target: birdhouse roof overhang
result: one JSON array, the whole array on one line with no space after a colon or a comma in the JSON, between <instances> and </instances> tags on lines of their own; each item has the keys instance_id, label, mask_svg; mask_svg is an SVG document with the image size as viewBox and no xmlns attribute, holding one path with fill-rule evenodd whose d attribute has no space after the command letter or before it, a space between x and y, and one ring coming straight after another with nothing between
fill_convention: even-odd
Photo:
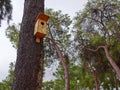
<instances>
[{"instance_id":1,"label":"birdhouse roof overhang","mask_svg":"<svg viewBox=\"0 0 120 90\"><path fill-rule=\"evenodd\" d=\"M45 13L39 13L36 19L36 20L40 19L46 21L47 22L49 18L49 16L44 14Z\"/></svg>"}]
</instances>

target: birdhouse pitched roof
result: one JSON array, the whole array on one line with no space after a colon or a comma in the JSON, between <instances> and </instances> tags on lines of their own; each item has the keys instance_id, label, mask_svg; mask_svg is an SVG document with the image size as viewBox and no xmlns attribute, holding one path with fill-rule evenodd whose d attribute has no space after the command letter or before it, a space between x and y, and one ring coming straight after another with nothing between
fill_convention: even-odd
<instances>
[{"instance_id":1,"label":"birdhouse pitched roof","mask_svg":"<svg viewBox=\"0 0 120 90\"><path fill-rule=\"evenodd\" d=\"M39 13L36 19L36 20L40 19L46 21L47 22L49 18L49 16L44 14L45 13Z\"/></svg>"}]
</instances>

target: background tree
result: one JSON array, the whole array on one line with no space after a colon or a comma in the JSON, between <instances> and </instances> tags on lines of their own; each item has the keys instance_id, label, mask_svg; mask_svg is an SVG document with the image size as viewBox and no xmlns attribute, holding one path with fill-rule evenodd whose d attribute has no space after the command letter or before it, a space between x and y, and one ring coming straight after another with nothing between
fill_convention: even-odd
<instances>
[{"instance_id":1,"label":"background tree","mask_svg":"<svg viewBox=\"0 0 120 90\"><path fill-rule=\"evenodd\" d=\"M1 20L7 19L8 24L10 20L11 20L12 14L12 9L11 0L1 0L0 3L0 27L1 25Z\"/></svg>"},{"instance_id":2,"label":"background tree","mask_svg":"<svg viewBox=\"0 0 120 90\"><path fill-rule=\"evenodd\" d=\"M109 45L109 52L111 55L113 59L117 63L116 66L120 64L118 64L119 58L119 51L118 47L119 47L118 41L119 43L119 38L118 36L120 31L119 28L119 22L118 22L120 18L119 17L120 13L119 11L120 7L119 6L120 2L117 0L114 1L110 0L92 0L88 2L85 8L82 12L78 12L75 18L75 22L74 27L76 31L75 38L76 44L77 42L76 48L80 50L79 54L85 67L91 72L95 71L99 82L99 86L98 85L97 90L98 90L100 85L104 87L102 88L111 88L115 87L115 84L111 83L110 82L114 82L114 79L110 78L113 76L116 77L115 72L111 67L112 63L108 63L107 59L105 55L105 52L102 50L97 51L96 53L88 50L87 48L97 48L98 46L102 46ZM108 84L104 84L107 82L108 83L105 78L109 78L110 81L108 82L112 85L108 86ZM114 51L114 55L113 53Z\"/></svg>"},{"instance_id":3,"label":"background tree","mask_svg":"<svg viewBox=\"0 0 120 90\"><path fill-rule=\"evenodd\" d=\"M50 18L48 23L48 27L47 32L48 30L47 37L51 38L49 31L50 30L52 34L53 37L57 43L57 44L62 52L63 55L65 55L70 52L69 51L68 49L70 46L71 41L70 40L71 35L69 34L70 28L70 26L72 22L69 15L67 14L63 14L62 11L58 10L60 11L55 11L52 9L46 9L46 14L47 14L52 18ZM46 63L48 66L52 64L51 63L56 61L57 58L58 60L58 56L56 51L53 46L53 44L50 40L46 38L45 41L45 60L47 60L47 63Z\"/></svg>"},{"instance_id":4,"label":"background tree","mask_svg":"<svg viewBox=\"0 0 120 90\"><path fill-rule=\"evenodd\" d=\"M44 0L35 1L31 0L26 0L24 4L24 12L22 21L20 31L19 43L18 48L17 55L17 59L15 67L15 72L13 85L12 90L28 90L26 89L33 90L41 90L42 83L43 71L43 61L44 55L43 48L43 41L42 39L40 44L37 44L35 41L35 40L34 36L33 36L35 20L37 16L40 12L44 12Z\"/></svg>"}]
</instances>

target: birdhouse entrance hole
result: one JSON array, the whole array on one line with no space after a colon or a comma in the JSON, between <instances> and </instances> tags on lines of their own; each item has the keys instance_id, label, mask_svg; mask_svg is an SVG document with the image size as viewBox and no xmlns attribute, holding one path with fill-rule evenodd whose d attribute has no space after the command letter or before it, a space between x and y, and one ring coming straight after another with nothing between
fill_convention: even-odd
<instances>
[{"instance_id":1,"label":"birdhouse entrance hole","mask_svg":"<svg viewBox=\"0 0 120 90\"><path fill-rule=\"evenodd\" d=\"M44 22L41 22L41 25L44 25Z\"/></svg>"}]
</instances>

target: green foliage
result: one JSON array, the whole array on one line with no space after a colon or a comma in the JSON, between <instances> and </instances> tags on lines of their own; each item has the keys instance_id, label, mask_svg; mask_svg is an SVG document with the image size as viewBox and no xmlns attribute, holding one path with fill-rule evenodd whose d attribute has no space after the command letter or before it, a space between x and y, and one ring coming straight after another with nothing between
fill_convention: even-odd
<instances>
[{"instance_id":1,"label":"green foliage","mask_svg":"<svg viewBox=\"0 0 120 90\"><path fill-rule=\"evenodd\" d=\"M3 20L7 18L7 20L8 24L11 19L12 11L12 9L11 0L1 0L0 3L0 26L1 24L1 20Z\"/></svg>"},{"instance_id":2,"label":"green foliage","mask_svg":"<svg viewBox=\"0 0 120 90\"><path fill-rule=\"evenodd\" d=\"M70 39L71 35L69 34L70 28L69 28L72 22L69 15L61 13L63 12L59 10L60 11L55 11L52 9L46 9L45 13L50 16L50 17L47 28L47 37L51 38L49 30L51 31L52 35L55 40L57 44L61 50L64 56L65 55L69 53L69 52L68 48L70 47L70 43L71 43ZM45 41L45 61L47 62L45 62L47 66L50 66L52 62L54 62L57 58L58 60L58 56L55 49L54 48L52 43L46 38Z\"/></svg>"},{"instance_id":3,"label":"green foliage","mask_svg":"<svg viewBox=\"0 0 120 90\"><path fill-rule=\"evenodd\" d=\"M94 44L100 45L104 45L105 43L105 38L99 35L95 35L93 36L95 37L91 38L92 44L93 44L96 45Z\"/></svg>"},{"instance_id":4,"label":"green foliage","mask_svg":"<svg viewBox=\"0 0 120 90\"><path fill-rule=\"evenodd\" d=\"M12 25L7 27L6 31L5 31L7 38L9 38L11 43L13 44L13 47L17 49L18 45L19 35L20 28L20 24L16 25L14 24Z\"/></svg>"},{"instance_id":5,"label":"green foliage","mask_svg":"<svg viewBox=\"0 0 120 90\"><path fill-rule=\"evenodd\" d=\"M13 81L14 73L15 64L14 63L10 63L8 75L6 78L7 79L2 80L2 82L0 82L0 90L11 90L12 85Z\"/></svg>"},{"instance_id":6,"label":"green foliage","mask_svg":"<svg viewBox=\"0 0 120 90\"><path fill-rule=\"evenodd\" d=\"M76 89L80 90L85 89L93 90L94 88L94 84L93 86L94 81L92 76L93 75L86 72L84 72L82 67L80 66L82 65L73 65L75 66L71 66L69 69L70 75L70 89L72 90L76 90ZM62 65L59 65L59 66L54 74L56 77L57 78L53 81L43 82L43 87L44 89L42 90L46 90L45 88L46 86L46 88L50 86L48 85L53 85L49 87L53 90L64 90L65 88L65 84L64 86L65 82L65 79L63 78L65 78L63 74L64 73Z\"/></svg>"},{"instance_id":7,"label":"green foliage","mask_svg":"<svg viewBox=\"0 0 120 90\"><path fill-rule=\"evenodd\" d=\"M51 90L53 88L54 82L52 81L46 81L44 82L43 83L42 90Z\"/></svg>"}]
</instances>

